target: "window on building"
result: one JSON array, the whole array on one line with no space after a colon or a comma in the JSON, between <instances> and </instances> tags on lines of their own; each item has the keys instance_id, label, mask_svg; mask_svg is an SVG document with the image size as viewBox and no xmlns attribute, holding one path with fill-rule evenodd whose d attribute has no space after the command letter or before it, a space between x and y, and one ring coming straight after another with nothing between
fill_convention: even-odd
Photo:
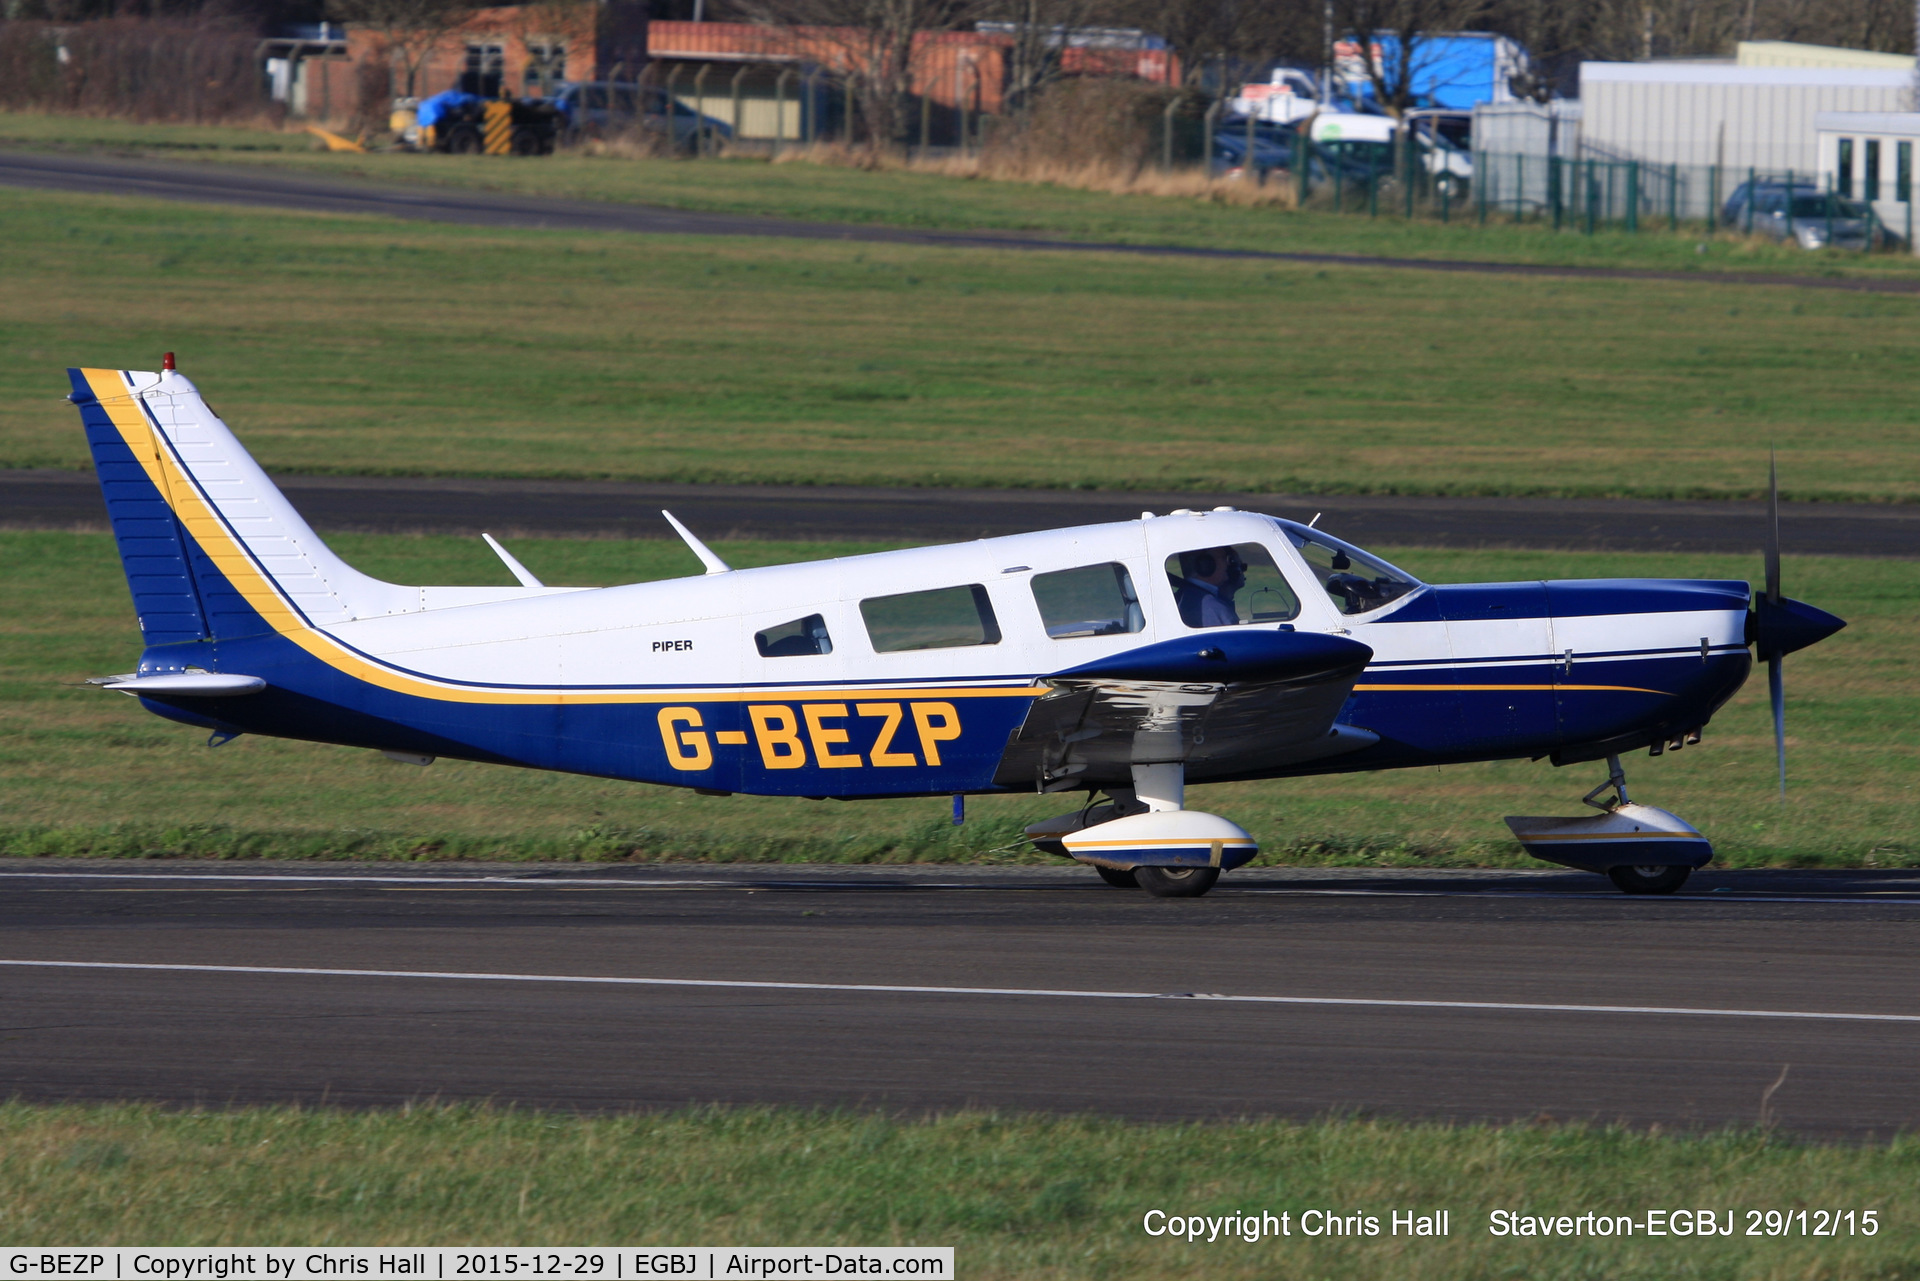
<instances>
[{"instance_id":1,"label":"window on building","mask_svg":"<svg viewBox=\"0 0 1920 1281\"><path fill-rule=\"evenodd\" d=\"M1881 142L1876 139L1870 139L1865 142L1864 152L1863 197L1870 202L1879 200L1881 192Z\"/></svg>"},{"instance_id":2,"label":"window on building","mask_svg":"<svg viewBox=\"0 0 1920 1281\"><path fill-rule=\"evenodd\" d=\"M1902 141L1896 145L1895 199L1903 203L1911 202L1912 197L1912 167L1913 147L1911 141Z\"/></svg>"},{"instance_id":3,"label":"window on building","mask_svg":"<svg viewBox=\"0 0 1920 1281\"><path fill-rule=\"evenodd\" d=\"M1002 637L985 587L975 584L862 600L860 609L875 652L895 652L998 644Z\"/></svg>"},{"instance_id":4,"label":"window on building","mask_svg":"<svg viewBox=\"0 0 1920 1281\"><path fill-rule=\"evenodd\" d=\"M1120 563L1108 563L1034 575L1031 587L1048 636L1057 639L1136 633L1144 629L1144 618L1128 569Z\"/></svg>"},{"instance_id":5,"label":"window on building","mask_svg":"<svg viewBox=\"0 0 1920 1281\"><path fill-rule=\"evenodd\" d=\"M833 647L823 615L814 614L755 633L755 641L759 654L764 657L809 656L831 654Z\"/></svg>"},{"instance_id":6,"label":"window on building","mask_svg":"<svg viewBox=\"0 0 1920 1281\"><path fill-rule=\"evenodd\" d=\"M1850 138L1839 138L1837 144L1837 158L1834 190L1842 197L1851 197L1853 189L1854 140Z\"/></svg>"},{"instance_id":7,"label":"window on building","mask_svg":"<svg viewBox=\"0 0 1920 1281\"><path fill-rule=\"evenodd\" d=\"M485 98L495 98L499 96L504 78L505 59L503 44L470 44L466 46L464 69L458 86L462 92Z\"/></svg>"},{"instance_id":8,"label":"window on building","mask_svg":"<svg viewBox=\"0 0 1920 1281\"><path fill-rule=\"evenodd\" d=\"M534 37L527 42L529 60L525 72L524 80L527 90L538 89L543 96L551 96L558 85L566 80L567 45L564 41Z\"/></svg>"}]
</instances>

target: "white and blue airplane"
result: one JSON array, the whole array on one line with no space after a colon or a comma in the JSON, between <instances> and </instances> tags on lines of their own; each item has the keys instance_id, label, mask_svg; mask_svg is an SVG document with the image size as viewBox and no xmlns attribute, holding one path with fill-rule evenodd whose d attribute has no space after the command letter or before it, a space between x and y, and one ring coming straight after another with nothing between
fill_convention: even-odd
<instances>
[{"instance_id":1,"label":"white and blue airplane","mask_svg":"<svg viewBox=\"0 0 1920 1281\"><path fill-rule=\"evenodd\" d=\"M403 586L351 569L315 535L167 355L162 372L83 369L69 371L144 638L137 671L95 680L166 718L209 730L214 745L246 732L366 748L420 764L444 757L731 793L844 799L952 795L957 820L967 794L1073 793L1081 808L1027 829L1036 847L1092 865L1110 883L1173 898L1198 895L1258 853L1254 837L1228 819L1184 807L1186 784L1525 758L1609 763L1585 818L1509 818L1509 826L1537 858L1607 874L1628 893L1669 893L1712 856L1707 839L1671 813L1629 801L1619 755L1689 744L1749 675L1754 653L1771 664L1777 740L1784 745L1781 658L1845 626L1839 618L1780 596L1776 532L1769 543L1765 592L1738 581L1625 579L1432 586L1308 524L1224 508L786 566L733 570L668 514L707 572L703 576L596 589L546 587L489 537L518 587Z\"/></svg>"}]
</instances>

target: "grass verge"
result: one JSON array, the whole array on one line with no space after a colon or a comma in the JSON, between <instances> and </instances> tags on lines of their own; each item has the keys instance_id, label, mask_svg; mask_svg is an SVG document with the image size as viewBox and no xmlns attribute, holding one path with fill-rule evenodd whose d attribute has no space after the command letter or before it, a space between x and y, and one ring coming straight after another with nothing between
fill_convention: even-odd
<instances>
[{"instance_id":1,"label":"grass verge","mask_svg":"<svg viewBox=\"0 0 1920 1281\"><path fill-rule=\"evenodd\" d=\"M266 467L291 471L611 477L687 481L1667 497L1755 495L1764 481L1766 441L1777 444L1789 498L1920 501L1920 437L1911 429L1909 332L1920 317L1920 300L1740 285L1451 276L1420 272L809 242L497 231L0 190L0 343L0 466L86 466L60 370L71 364L151 369L165 349L180 359Z\"/></svg>"},{"instance_id":2,"label":"grass verge","mask_svg":"<svg viewBox=\"0 0 1920 1281\"><path fill-rule=\"evenodd\" d=\"M1451 222L1380 216L1246 206L1234 200L1233 184L1218 184L1212 197L1114 194L1048 182L991 180L955 172L954 165L862 167L753 159L686 161L570 152L532 162L403 153L331 154L305 132L221 126L171 126L24 113L0 113L0 147L105 151L154 158L277 166L315 175L654 205L697 211L757 214L820 221L948 230L1019 232L1116 243L1632 268L1707 273L1737 271L1849 277L1920 278L1920 263L1907 255L1858 255L1836 250L1811 253L1758 238L1710 233L1699 227L1589 236L1494 216L1482 226L1472 206L1454 209Z\"/></svg>"},{"instance_id":3,"label":"grass verge","mask_svg":"<svg viewBox=\"0 0 1920 1281\"><path fill-rule=\"evenodd\" d=\"M1897 1278L1920 1270L1912 1224L1920 1211L1920 1145L1908 1138L1851 1148L1804 1145L1760 1131L1674 1137L1599 1126L1443 1126L1352 1120L1164 1125L967 1113L914 1120L760 1107L591 1118L485 1108L432 1106L358 1113L272 1108L179 1112L138 1105L39 1105L0 1104L0 1175L10 1192L0 1216L0 1245L465 1245L688 1244L955 1245L957 1273L970 1278L1269 1277L1450 1279L1487 1277L1653 1279ZM1630 1215L1676 1208L1735 1212L1733 1237L1498 1238L1488 1232L1492 1212ZM1146 1210L1181 1215L1289 1214L1293 1233L1264 1240L1169 1240L1141 1230ZM1882 1227L1871 1237L1746 1236L1746 1209L1874 1209ZM1378 1217L1379 1237L1305 1237L1298 1225L1310 1209ZM1391 1212L1450 1210L1454 1232L1442 1240L1390 1235Z\"/></svg>"},{"instance_id":4,"label":"grass verge","mask_svg":"<svg viewBox=\"0 0 1920 1281\"><path fill-rule=\"evenodd\" d=\"M131 667L139 637L111 540L106 534L0 532L0 587L11 608L0 618L0 854L19 856L844 862L848 863L1050 861L1026 848L1019 828L1073 803L1024 795L975 799L967 825L951 827L944 800L871 801L849 806L780 798L702 797L687 791L449 761L421 770L367 751L250 737L209 752L200 733L145 714L133 701L76 683ZM1850 620L1848 630L1788 663L1792 804L1777 802L1764 679L1754 679L1718 717L1700 748L1628 763L1635 796L1678 812L1709 834L1724 866L1912 866L1920 863L1920 625L1912 611L1920 562L1792 559L1786 567L1788 588ZM1509 840L1501 814L1573 812L1600 768L1500 763L1196 788L1193 804L1232 817L1259 836L1268 862L1300 865L1537 866ZM1757 574L1757 557L1393 550L1396 561L1432 582L1613 576L1728 577ZM698 572L689 552L667 542L518 539L512 549L546 582L596 585ZM331 542L352 564L396 582L504 582L504 572L478 539L342 535ZM734 565L770 564L862 549L844 545L720 543Z\"/></svg>"}]
</instances>

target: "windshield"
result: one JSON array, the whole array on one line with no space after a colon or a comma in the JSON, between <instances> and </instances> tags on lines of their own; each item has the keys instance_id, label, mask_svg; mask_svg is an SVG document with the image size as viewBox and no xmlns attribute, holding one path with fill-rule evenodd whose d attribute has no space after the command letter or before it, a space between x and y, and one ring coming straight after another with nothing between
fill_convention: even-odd
<instances>
[{"instance_id":1,"label":"windshield","mask_svg":"<svg viewBox=\"0 0 1920 1281\"><path fill-rule=\"evenodd\" d=\"M1282 528L1314 573L1329 597L1344 614L1355 615L1373 611L1421 587L1419 581L1385 562L1328 535L1291 522L1282 522Z\"/></svg>"}]
</instances>

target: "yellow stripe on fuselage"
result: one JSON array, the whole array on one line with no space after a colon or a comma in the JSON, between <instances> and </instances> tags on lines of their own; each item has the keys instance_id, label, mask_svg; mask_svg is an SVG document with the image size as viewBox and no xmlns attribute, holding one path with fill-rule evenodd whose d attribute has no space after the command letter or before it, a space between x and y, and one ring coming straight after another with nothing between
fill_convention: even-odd
<instances>
[{"instance_id":1,"label":"yellow stripe on fuselage","mask_svg":"<svg viewBox=\"0 0 1920 1281\"><path fill-rule=\"evenodd\" d=\"M574 690L531 691L476 689L412 676L366 660L310 625L232 533L173 454L171 446L156 432L142 407L116 370L82 369L82 374L105 412L174 514L228 581L273 630L332 668L388 691L419 697L465 703L552 705L811 701L896 694L923 698L1034 697L1050 691L1029 685L932 688L911 685L733 690L694 693L689 687L670 691Z\"/></svg>"}]
</instances>

